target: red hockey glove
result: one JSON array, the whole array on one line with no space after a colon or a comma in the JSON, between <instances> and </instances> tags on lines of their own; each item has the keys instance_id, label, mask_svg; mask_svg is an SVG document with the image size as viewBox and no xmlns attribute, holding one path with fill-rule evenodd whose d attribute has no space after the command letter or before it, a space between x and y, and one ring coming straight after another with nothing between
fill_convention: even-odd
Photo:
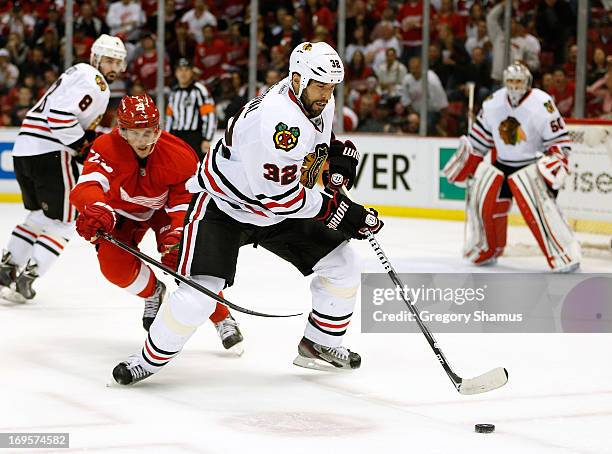
<instances>
[{"instance_id":1,"label":"red hockey glove","mask_svg":"<svg viewBox=\"0 0 612 454\"><path fill-rule=\"evenodd\" d=\"M178 260L178 254L183 232L183 227L166 231L160 234L160 242L158 250L162 253L161 261L164 265L173 270L177 270Z\"/></svg>"},{"instance_id":2,"label":"red hockey glove","mask_svg":"<svg viewBox=\"0 0 612 454\"><path fill-rule=\"evenodd\" d=\"M552 189L556 190L560 189L569 173L568 153L566 149L555 146L551 146L544 155L537 162L537 166L539 171L547 183Z\"/></svg>"},{"instance_id":3,"label":"red hockey glove","mask_svg":"<svg viewBox=\"0 0 612 454\"><path fill-rule=\"evenodd\" d=\"M323 204L321 209L315 219L320 220L328 227L332 229L337 230L352 238L360 239L365 239L368 230L374 233L380 232L384 224L383 221L379 219L376 210L366 208L352 201L346 196L337 191L327 189L323 194Z\"/></svg>"},{"instance_id":4,"label":"red hockey glove","mask_svg":"<svg viewBox=\"0 0 612 454\"><path fill-rule=\"evenodd\" d=\"M80 213L76 220L76 227L77 233L88 241L93 242L97 241L97 235L98 231L109 233L112 231L116 224L117 218L114 209L110 206L102 202L96 202L87 206L86 206L84 211Z\"/></svg>"},{"instance_id":5,"label":"red hockey glove","mask_svg":"<svg viewBox=\"0 0 612 454\"><path fill-rule=\"evenodd\" d=\"M352 141L348 140L344 142L334 139L331 140L328 158L329 164L329 171L323 174L324 184L334 190L338 190L344 185L349 189L353 186L356 176L357 168L360 157L355 145Z\"/></svg>"}]
</instances>

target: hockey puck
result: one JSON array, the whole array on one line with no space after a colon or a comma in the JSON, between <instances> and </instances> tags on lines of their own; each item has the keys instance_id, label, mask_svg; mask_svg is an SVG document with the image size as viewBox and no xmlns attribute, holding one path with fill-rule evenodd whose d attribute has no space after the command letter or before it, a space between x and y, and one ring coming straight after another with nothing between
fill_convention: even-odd
<instances>
[{"instance_id":1,"label":"hockey puck","mask_svg":"<svg viewBox=\"0 0 612 454\"><path fill-rule=\"evenodd\" d=\"M475 431L479 433L490 433L494 432L495 428L496 427L492 424L476 424L475 427Z\"/></svg>"}]
</instances>

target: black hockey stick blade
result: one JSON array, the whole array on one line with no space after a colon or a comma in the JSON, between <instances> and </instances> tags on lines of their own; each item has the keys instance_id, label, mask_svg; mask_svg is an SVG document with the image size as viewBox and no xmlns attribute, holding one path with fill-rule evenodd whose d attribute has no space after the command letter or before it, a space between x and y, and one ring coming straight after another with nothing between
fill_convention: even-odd
<instances>
[{"instance_id":1,"label":"black hockey stick blade","mask_svg":"<svg viewBox=\"0 0 612 454\"><path fill-rule=\"evenodd\" d=\"M467 379L461 379L461 382L458 384L457 389L462 395L470 395L479 394L491 391L504 386L508 380L508 372L505 368L499 367L487 372L479 376Z\"/></svg>"},{"instance_id":2,"label":"black hockey stick blade","mask_svg":"<svg viewBox=\"0 0 612 454\"><path fill-rule=\"evenodd\" d=\"M224 305L239 312L255 316L271 318L285 318L303 315L303 313L281 315L264 313L244 308L233 303L222 297L185 276L178 273L136 249L116 239L109 234L102 232L98 232L98 236L106 240L120 248L128 252L138 258L154 266L183 283L197 290Z\"/></svg>"}]
</instances>

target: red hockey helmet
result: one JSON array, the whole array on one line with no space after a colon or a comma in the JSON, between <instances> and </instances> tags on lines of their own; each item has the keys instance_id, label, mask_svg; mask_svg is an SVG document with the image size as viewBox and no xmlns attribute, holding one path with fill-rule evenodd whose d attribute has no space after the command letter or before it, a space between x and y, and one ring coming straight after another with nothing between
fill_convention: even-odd
<instances>
[{"instance_id":1,"label":"red hockey helmet","mask_svg":"<svg viewBox=\"0 0 612 454\"><path fill-rule=\"evenodd\" d=\"M123 129L158 128L160 124L160 116L159 111L151 97L147 94L133 96L124 96L121 100L117 113L119 127Z\"/></svg>"}]
</instances>

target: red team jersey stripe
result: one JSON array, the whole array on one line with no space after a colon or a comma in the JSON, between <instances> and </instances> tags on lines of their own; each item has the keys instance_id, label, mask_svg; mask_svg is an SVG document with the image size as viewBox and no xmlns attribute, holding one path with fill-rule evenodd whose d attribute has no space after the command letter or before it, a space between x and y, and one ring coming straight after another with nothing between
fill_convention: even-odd
<instances>
[{"instance_id":1,"label":"red team jersey stripe","mask_svg":"<svg viewBox=\"0 0 612 454\"><path fill-rule=\"evenodd\" d=\"M23 123L22 126L23 127L42 130L47 132L51 132L52 131L48 128L43 126L29 124L27 123Z\"/></svg>"},{"instance_id":2,"label":"red team jersey stripe","mask_svg":"<svg viewBox=\"0 0 612 454\"><path fill-rule=\"evenodd\" d=\"M186 275L187 269L187 264L189 260L189 256L191 248L191 244L193 239L194 222L199 219L202 208L207 197L207 194L204 194L199 203L195 211L195 215L191 219L188 226L186 234L187 236L186 240L185 255L183 259L183 263L181 269L181 274Z\"/></svg>"},{"instance_id":3,"label":"red team jersey stripe","mask_svg":"<svg viewBox=\"0 0 612 454\"><path fill-rule=\"evenodd\" d=\"M43 238L53 244L61 250L65 249L64 248L64 246L60 243L58 242L54 239L46 235L42 234L37 238Z\"/></svg>"},{"instance_id":4,"label":"red team jersey stripe","mask_svg":"<svg viewBox=\"0 0 612 454\"><path fill-rule=\"evenodd\" d=\"M283 208L287 208L297 203L303 199L305 195L305 191L303 187L299 194L293 199L287 202L283 203L272 202L264 204L267 209L275 208L279 207Z\"/></svg>"},{"instance_id":5,"label":"red team jersey stripe","mask_svg":"<svg viewBox=\"0 0 612 454\"><path fill-rule=\"evenodd\" d=\"M76 118L74 118L66 120L62 120L51 117L47 117L48 121L54 123L62 123L62 124L74 122L76 121Z\"/></svg>"}]
</instances>

